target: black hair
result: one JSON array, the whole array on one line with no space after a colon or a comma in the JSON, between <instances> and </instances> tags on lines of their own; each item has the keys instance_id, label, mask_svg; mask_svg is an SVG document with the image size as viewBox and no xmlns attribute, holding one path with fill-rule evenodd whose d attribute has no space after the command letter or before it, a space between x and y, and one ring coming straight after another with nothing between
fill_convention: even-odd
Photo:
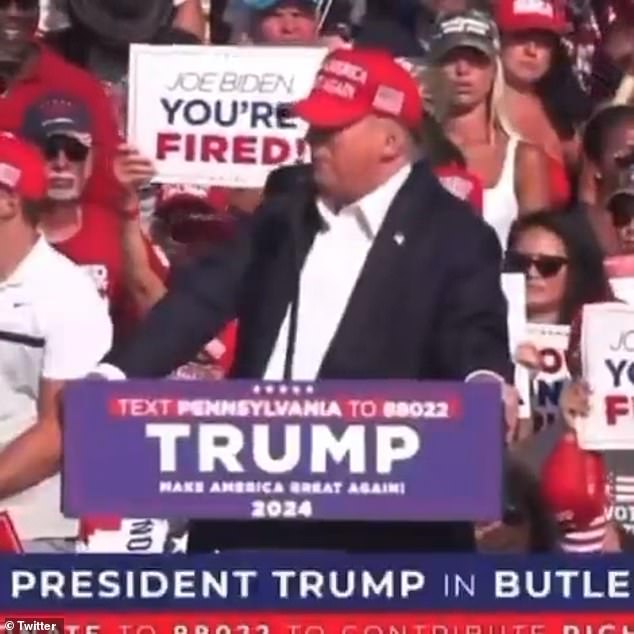
<instances>
[{"instance_id":1,"label":"black hair","mask_svg":"<svg viewBox=\"0 0 634 634\"><path fill-rule=\"evenodd\" d=\"M533 229L542 229L555 235L563 242L569 262L567 282L558 320L560 324L570 324L580 308L585 304L602 301L611 294L609 282L606 275L603 262L603 253L593 230L586 215L582 209L572 209L560 212L544 211L522 217L513 224L508 238L508 251L512 251L522 234Z\"/></svg>"},{"instance_id":2,"label":"black hair","mask_svg":"<svg viewBox=\"0 0 634 634\"><path fill-rule=\"evenodd\" d=\"M590 116L592 112L592 103L582 87L574 71L570 57L562 40L558 39L555 45L551 65L544 77L538 81L535 87L536 93L541 100L545 111L553 127L561 139L567 140L572 138L580 127Z\"/></svg>"},{"instance_id":3,"label":"black hair","mask_svg":"<svg viewBox=\"0 0 634 634\"><path fill-rule=\"evenodd\" d=\"M605 149L605 141L608 134L613 130L630 123L634 124L634 106L625 104L605 107L597 112L589 121L586 126L583 137L583 150L587 158L596 163L600 161Z\"/></svg>"}]
</instances>

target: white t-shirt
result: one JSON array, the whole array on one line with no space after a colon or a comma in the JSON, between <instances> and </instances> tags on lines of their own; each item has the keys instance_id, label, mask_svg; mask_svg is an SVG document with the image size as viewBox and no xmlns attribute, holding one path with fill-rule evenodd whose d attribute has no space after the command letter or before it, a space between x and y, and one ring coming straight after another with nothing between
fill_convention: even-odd
<instances>
[{"instance_id":1,"label":"white t-shirt","mask_svg":"<svg viewBox=\"0 0 634 634\"><path fill-rule=\"evenodd\" d=\"M36 420L40 379L69 380L80 378L89 373L110 348L112 341L112 326L107 307L86 272L49 246L41 237L11 277L0 283L0 450L34 424ZM65 518L60 511L61 503L60 475L56 475L9 499L0 500L0 510L8 510L21 539L74 537L77 533L77 521Z\"/></svg>"},{"instance_id":2,"label":"white t-shirt","mask_svg":"<svg viewBox=\"0 0 634 634\"><path fill-rule=\"evenodd\" d=\"M45 32L59 30L66 28L70 25L67 8L67 0L40 0L40 22L39 27L40 31ZM173 0L174 8L183 4L188 0Z\"/></svg>"}]
</instances>

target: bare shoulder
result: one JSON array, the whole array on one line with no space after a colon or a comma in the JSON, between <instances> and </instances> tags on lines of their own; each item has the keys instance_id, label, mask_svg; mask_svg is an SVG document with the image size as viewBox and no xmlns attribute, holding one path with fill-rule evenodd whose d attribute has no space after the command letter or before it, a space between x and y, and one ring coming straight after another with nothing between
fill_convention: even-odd
<instances>
[{"instance_id":1,"label":"bare shoulder","mask_svg":"<svg viewBox=\"0 0 634 634\"><path fill-rule=\"evenodd\" d=\"M518 167L522 170L543 169L547 164L548 159L543 149L536 145L525 141L520 141L517 148L516 162Z\"/></svg>"}]
</instances>

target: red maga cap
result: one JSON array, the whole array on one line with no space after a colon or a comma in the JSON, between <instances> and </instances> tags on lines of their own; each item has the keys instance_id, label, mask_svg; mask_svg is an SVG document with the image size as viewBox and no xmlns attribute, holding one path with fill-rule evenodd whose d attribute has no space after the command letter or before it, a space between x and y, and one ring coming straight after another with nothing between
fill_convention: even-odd
<instances>
[{"instance_id":1,"label":"red maga cap","mask_svg":"<svg viewBox=\"0 0 634 634\"><path fill-rule=\"evenodd\" d=\"M168 233L172 240L185 244L193 244L202 242L215 243L224 241L232 234L234 226L232 218L227 212L229 201L229 191L225 188L216 187L164 185L157 203L156 217L162 220Z\"/></svg>"},{"instance_id":2,"label":"red maga cap","mask_svg":"<svg viewBox=\"0 0 634 634\"><path fill-rule=\"evenodd\" d=\"M293 105L293 112L312 126L319 128L341 128L352 124L372 114L394 118L408 128L414 130L420 126L423 114L423 105L419 87L410 74L387 53L382 51L355 49L338 49L327 56L318 74L312 90L308 97Z\"/></svg>"},{"instance_id":3,"label":"red maga cap","mask_svg":"<svg viewBox=\"0 0 634 634\"><path fill-rule=\"evenodd\" d=\"M504 32L513 32L535 30L541 30L551 32L557 35L562 35L568 31L568 24L566 19L565 10L560 0L497 0L496 21L500 30Z\"/></svg>"},{"instance_id":4,"label":"red maga cap","mask_svg":"<svg viewBox=\"0 0 634 634\"><path fill-rule=\"evenodd\" d=\"M46 165L42 156L37 148L9 133L0 133L0 185L21 197L33 200L39 200L45 197L47 189Z\"/></svg>"}]
</instances>

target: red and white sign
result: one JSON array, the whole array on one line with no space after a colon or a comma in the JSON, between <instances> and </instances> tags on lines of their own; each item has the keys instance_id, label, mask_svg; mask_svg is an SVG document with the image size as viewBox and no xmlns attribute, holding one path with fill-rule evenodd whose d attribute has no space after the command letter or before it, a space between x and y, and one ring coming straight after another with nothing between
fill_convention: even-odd
<instances>
[{"instance_id":1,"label":"red and white sign","mask_svg":"<svg viewBox=\"0 0 634 634\"><path fill-rule=\"evenodd\" d=\"M128 135L140 151L154 161L158 171L157 183L184 183L230 187L260 187L264 185L269 172L280 165L301 162L308 158L305 140L306 124L290 115L284 106L307 96L327 49L311 47L237 47L232 46L212 47L132 45L130 57L130 81L128 99Z\"/></svg>"},{"instance_id":2,"label":"red and white sign","mask_svg":"<svg viewBox=\"0 0 634 634\"><path fill-rule=\"evenodd\" d=\"M586 305L583 310L581 342L583 373L593 391L590 398L591 411L589 417L580 420L577 429L581 447L592 451L634 449L634 306L613 302L609 303Z\"/></svg>"},{"instance_id":3,"label":"red and white sign","mask_svg":"<svg viewBox=\"0 0 634 634\"><path fill-rule=\"evenodd\" d=\"M566 357L570 335L570 326L529 323L527 327L526 341L536 347L539 352L541 370L532 378L531 405L533 426L531 435L516 448L519 457L537 473L561 436L564 429L559 407L559 401L564 382L570 378Z\"/></svg>"}]
</instances>

